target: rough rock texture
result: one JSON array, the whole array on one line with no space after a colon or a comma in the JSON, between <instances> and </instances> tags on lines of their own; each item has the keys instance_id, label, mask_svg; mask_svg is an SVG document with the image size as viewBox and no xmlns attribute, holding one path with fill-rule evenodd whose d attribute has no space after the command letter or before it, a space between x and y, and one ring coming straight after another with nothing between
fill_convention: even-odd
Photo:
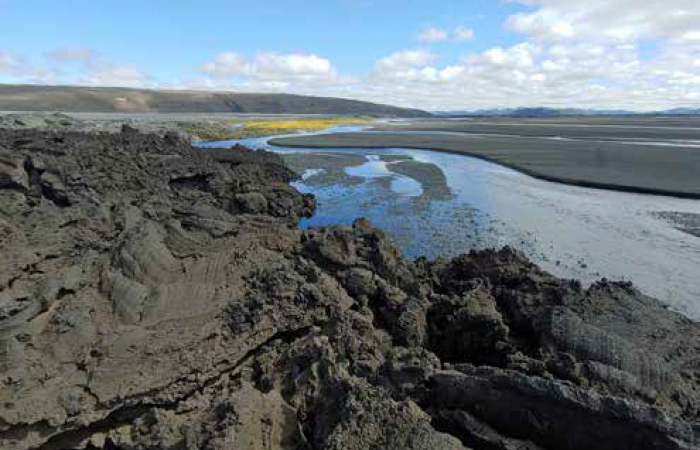
<instances>
[{"instance_id":1,"label":"rough rock texture","mask_svg":"<svg viewBox=\"0 0 700 450\"><path fill-rule=\"evenodd\" d=\"M522 450L599 449L692 449L700 447L700 327L625 284L602 281L586 291L575 282L554 278L509 249L468 254L453 260L405 262L381 232L362 219L351 226L298 231L298 218L314 213L314 199L297 192L287 184L295 177L274 154L244 150L195 150L175 136L141 135L127 128L119 135L0 130L0 448L15 449L331 449L518 449Z\"/></svg>"},{"instance_id":2,"label":"rough rock texture","mask_svg":"<svg viewBox=\"0 0 700 450\"><path fill-rule=\"evenodd\" d=\"M221 139L240 132L239 124L231 117L201 116L194 114L173 117L169 115L161 115L157 113L136 115L120 114L99 116L99 114L92 116L90 114L72 115L62 113L35 112L31 113L0 113L0 128L18 130L37 130L61 132L85 132L94 133L101 132L118 133L124 125L138 130L143 133L150 133L162 136L169 134L176 134L184 139L192 141L199 141L201 136L221 136Z\"/></svg>"}]
</instances>

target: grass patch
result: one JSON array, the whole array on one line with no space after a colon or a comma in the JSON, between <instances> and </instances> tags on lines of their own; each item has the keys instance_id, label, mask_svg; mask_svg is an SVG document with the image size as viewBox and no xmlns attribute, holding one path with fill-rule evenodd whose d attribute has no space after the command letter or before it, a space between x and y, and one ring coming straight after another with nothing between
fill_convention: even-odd
<instances>
[{"instance_id":1,"label":"grass patch","mask_svg":"<svg viewBox=\"0 0 700 450\"><path fill-rule=\"evenodd\" d=\"M177 126L188 135L189 135L191 140L198 141L221 141L240 138L241 128L242 127L222 122L220 123L211 123L207 124L203 123L181 123Z\"/></svg>"},{"instance_id":2,"label":"grass patch","mask_svg":"<svg viewBox=\"0 0 700 450\"><path fill-rule=\"evenodd\" d=\"M255 120L246 121L245 119L236 123L227 122L193 123L180 123L180 128L196 140L207 141L219 141L288 134L299 132L317 131L344 125L362 125L372 122L373 118L361 117L324 117L303 119L259 121Z\"/></svg>"},{"instance_id":3,"label":"grass patch","mask_svg":"<svg viewBox=\"0 0 700 450\"><path fill-rule=\"evenodd\" d=\"M325 118L303 119L283 121L255 121L245 123L243 127L243 133L254 133L263 136L281 134L289 134L302 131L317 131L343 125L361 125L369 123L373 119L362 117L339 117L337 118Z\"/></svg>"}]
</instances>

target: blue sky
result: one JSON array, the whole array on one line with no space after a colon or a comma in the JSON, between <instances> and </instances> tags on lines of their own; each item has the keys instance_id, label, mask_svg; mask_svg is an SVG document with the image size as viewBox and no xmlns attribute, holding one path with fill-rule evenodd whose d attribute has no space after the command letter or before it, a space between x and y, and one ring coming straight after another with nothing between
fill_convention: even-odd
<instances>
[{"instance_id":1,"label":"blue sky","mask_svg":"<svg viewBox=\"0 0 700 450\"><path fill-rule=\"evenodd\" d=\"M628 107L634 109L700 104L697 92L700 85L700 36L695 36L700 14L694 0L668 0L655 6L646 0L508 0L341 0L331 1L309 0L227 1L223 0L177 1L0 0L0 82L59 84L116 85L157 88L277 91L343 96L432 109L529 106L535 105L609 107Z\"/></svg>"},{"instance_id":2,"label":"blue sky","mask_svg":"<svg viewBox=\"0 0 700 450\"><path fill-rule=\"evenodd\" d=\"M52 48L96 47L107 59L137 66L164 80L195 75L200 66L216 54L233 49L241 54L254 55L261 51L313 53L332 58L339 70L348 73L369 72L376 60L393 52L417 46L416 34L430 26L453 28L467 26L477 32L481 39L458 43L437 43L447 61L456 59L466 52L480 51L493 46L513 44L519 40L517 34L505 31L501 25L508 14L523 8L515 4L504 6L492 0L463 1L457 0L444 2L436 9L429 1L383 0L341 0L337 1L305 0L232 1L220 0L191 2L158 0L109 2L89 0L70 0L63 2L53 0L5 1L0 3L3 25L0 35L0 48L38 57Z\"/></svg>"}]
</instances>

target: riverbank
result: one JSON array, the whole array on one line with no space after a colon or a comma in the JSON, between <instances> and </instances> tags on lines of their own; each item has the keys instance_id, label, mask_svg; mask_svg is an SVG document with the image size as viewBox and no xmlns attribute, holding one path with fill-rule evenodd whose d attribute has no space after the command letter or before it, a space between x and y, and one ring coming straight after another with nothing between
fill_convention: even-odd
<instances>
[{"instance_id":1,"label":"riverbank","mask_svg":"<svg viewBox=\"0 0 700 450\"><path fill-rule=\"evenodd\" d=\"M602 280L585 290L578 282L553 277L511 249L475 252L449 259L406 261L387 241L385 234L362 219L350 225L298 230L298 220L314 213L315 200L288 185L297 178L276 154L241 149L195 149L175 135L143 135L127 127L118 134L0 130L0 363L0 447L17 449L104 448L207 448L218 450L251 445L303 449L385 448L467 450L522 448L587 450L688 449L700 446L698 415L700 411L700 326L627 284Z\"/></svg>"},{"instance_id":2,"label":"riverbank","mask_svg":"<svg viewBox=\"0 0 700 450\"><path fill-rule=\"evenodd\" d=\"M697 177L700 172L700 148L688 147L565 139L526 138L493 135L489 136L472 135L464 133L437 133L423 132L401 133L371 132L367 133L342 133L272 139L269 144L286 147L309 148L404 148L423 149L467 155L491 161L541 179L586 187L608 189L639 193L675 196L685 198L700 198L700 184Z\"/></svg>"}]
</instances>

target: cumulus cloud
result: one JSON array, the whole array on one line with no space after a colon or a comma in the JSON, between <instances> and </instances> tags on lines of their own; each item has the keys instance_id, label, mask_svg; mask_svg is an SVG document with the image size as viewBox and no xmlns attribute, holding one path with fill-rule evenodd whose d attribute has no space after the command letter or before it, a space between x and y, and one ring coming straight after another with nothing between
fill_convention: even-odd
<instances>
[{"instance_id":1,"label":"cumulus cloud","mask_svg":"<svg viewBox=\"0 0 700 450\"><path fill-rule=\"evenodd\" d=\"M424 50L407 50L405 51L397 52L382 59L376 63L370 82L390 83L401 82L434 82L453 79L461 73L464 68L456 66L450 66L442 68L436 68L432 64L436 58L432 53ZM388 88L393 89L396 85Z\"/></svg>"},{"instance_id":2,"label":"cumulus cloud","mask_svg":"<svg viewBox=\"0 0 700 450\"><path fill-rule=\"evenodd\" d=\"M435 27L431 27L426 29L417 35L416 39L422 42L431 43L442 42L450 40L457 42L473 39L475 35L474 31L464 26L460 26L451 31Z\"/></svg>"},{"instance_id":3,"label":"cumulus cloud","mask_svg":"<svg viewBox=\"0 0 700 450\"><path fill-rule=\"evenodd\" d=\"M151 81L149 76L143 72L137 69L129 67L122 67L111 64L103 64L85 73L78 78L78 83L87 85L98 86L129 87L147 87L151 86Z\"/></svg>"},{"instance_id":4,"label":"cumulus cloud","mask_svg":"<svg viewBox=\"0 0 700 450\"><path fill-rule=\"evenodd\" d=\"M248 59L234 52L226 52L216 56L213 61L204 64L202 71L209 75L220 78L240 77L269 82L334 82L339 80L337 71L329 60L313 54L282 54L270 52L258 54L254 59Z\"/></svg>"},{"instance_id":5,"label":"cumulus cloud","mask_svg":"<svg viewBox=\"0 0 700 450\"><path fill-rule=\"evenodd\" d=\"M542 48L536 45L529 43L522 43L506 49L497 47L487 50L480 55L473 55L467 58L467 63L472 65L480 63L492 65L498 67L527 68L531 68L534 64L534 60L536 56L542 53Z\"/></svg>"},{"instance_id":6,"label":"cumulus cloud","mask_svg":"<svg viewBox=\"0 0 700 450\"><path fill-rule=\"evenodd\" d=\"M445 41L449 39L449 33L445 30L433 27L430 27L423 31L417 36L417 40L424 42L430 42L428 43Z\"/></svg>"},{"instance_id":7,"label":"cumulus cloud","mask_svg":"<svg viewBox=\"0 0 700 450\"><path fill-rule=\"evenodd\" d=\"M283 81L291 79L295 81L334 81L337 77L337 73L331 62L314 54L288 54L264 53L257 56L253 66L255 74L260 79L272 81L277 80L281 77Z\"/></svg>"},{"instance_id":8,"label":"cumulus cloud","mask_svg":"<svg viewBox=\"0 0 700 450\"><path fill-rule=\"evenodd\" d=\"M425 67L431 64L437 58L434 54L427 50L404 50L392 54L376 62L374 70L374 76L379 78L394 77L403 73L411 71L421 67Z\"/></svg>"},{"instance_id":9,"label":"cumulus cloud","mask_svg":"<svg viewBox=\"0 0 700 450\"><path fill-rule=\"evenodd\" d=\"M65 47L46 52L45 58L53 64L53 70L56 78L85 85L100 86L149 87L152 79L145 73L137 68L121 65L102 57L99 52L93 49L84 47Z\"/></svg>"},{"instance_id":10,"label":"cumulus cloud","mask_svg":"<svg viewBox=\"0 0 700 450\"><path fill-rule=\"evenodd\" d=\"M534 8L534 11L517 14L510 17L507 25L514 30L542 40L569 40L576 39L592 41L610 41L629 42L638 40L658 38L669 38L692 41L700 39L698 24L700 20L700 9L696 0L651 1L644 0L511 0Z\"/></svg>"},{"instance_id":11,"label":"cumulus cloud","mask_svg":"<svg viewBox=\"0 0 700 450\"><path fill-rule=\"evenodd\" d=\"M87 48L59 48L44 53L44 59L47 63L42 64L30 61L23 57L7 52L0 51L0 74L17 78L18 82L39 83L72 84L103 86L149 87L153 84L149 76L137 68L120 65L100 57L99 53L95 50Z\"/></svg>"},{"instance_id":12,"label":"cumulus cloud","mask_svg":"<svg viewBox=\"0 0 700 450\"><path fill-rule=\"evenodd\" d=\"M398 52L380 60L375 66L374 76L355 91L369 92L390 103L429 109L469 109L503 107L536 106L607 108L641 110L661 109L686 105L696 105L700 97L700 47L677 44L649 57L634 44L574 41L555 44L534 40L507 47L496 47L464 57L459 63L440 65L437 56L429 52L414 50Z\"/></svg>"},{"instance_id":13,"label":"cumulus cloud","mask_svg":"<svg viewBox=\"0 0 700 450\"><path fill-rule=\"evenodd\" d=\"M245 75L251 72L250 64L242 56L237 53L229 51L220 54L215 57L214 60L205 64L202 69L206 73L222 78Z\"/></svg>"},{"instance_id":14,"label":"cumulus cloud","mask_svg":"<svg viewBox=\"0 0 700 450\"><path fill-rule=\"evenodd\" d=\"M678 106L697 106L700 99L700 32L695 24L700 23L700 11L695 0L675 0L671 2L651 2L643 0L510 0L528 6L531 10L509 17L505 25L525 36L522 43L508 47L493 47L476 54L466 55L459 63L439 64L438 56L426 51L409 50L392 54L376 62L372 77L354 90L354 95L362 96L370 93L378 98L401 105L434 109L451 109L532 106L578 107L644 110L662 109ZM449 39L456 40L457 32L443 30Z\"/></svg>"}]
</instances>

